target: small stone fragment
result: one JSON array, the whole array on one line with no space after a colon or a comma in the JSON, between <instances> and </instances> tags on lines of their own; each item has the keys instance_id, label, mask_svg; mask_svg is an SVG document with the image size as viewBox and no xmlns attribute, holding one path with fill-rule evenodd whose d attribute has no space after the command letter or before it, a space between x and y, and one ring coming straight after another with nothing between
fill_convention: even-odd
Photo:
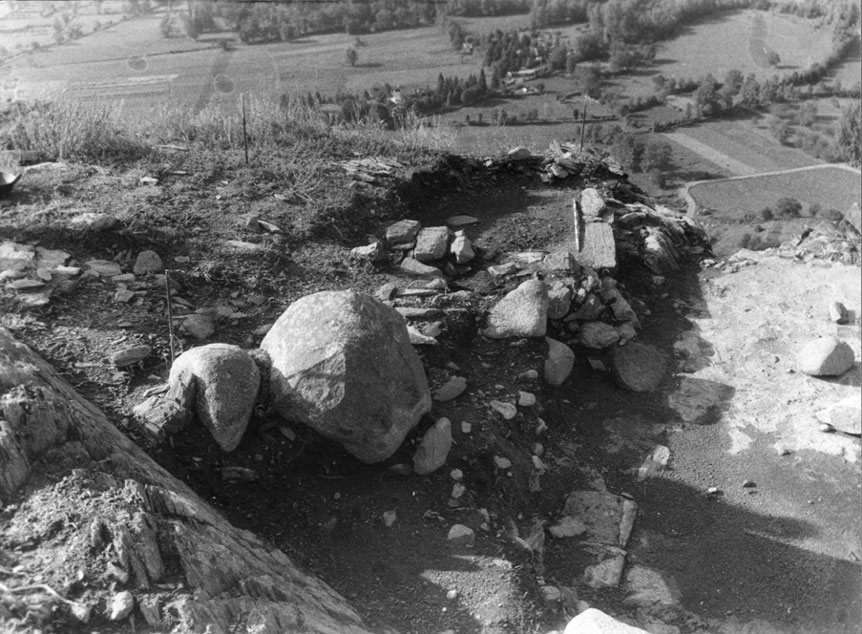
<instances>
[{"instance_id":1,"label":"small stone fragment","mask_svg":"<svg viewBox=\"0 0 862 634\"><path fill-rule=\"evenodd\" d=\"M743 489L744 488L754 488L758 486L755 482L746 479L742 484Z\"/></svg>"},{"instance_id":2,"label":"small stone fragment","mask_svg":"<svg viewBox=\"0 0 862 634\"><path fill-rule=\"evenodd\" d=\"M465 377L453 376L442 386L433 392L433 399L440 402L444 402L452 400L461 395L466 389L467 383Z\"/></svg>"},{"instance_id":3,"label":"small stone fragment","mask_svg":"<svg viewBox=\"0 0 862 634\"><path fill-rule=\"evenodd\" d=\"M586 532L587 528L586 524L580 519L568 516L564 516L554 525L549 528L551 535L557 538L568 538L580 536Z\"/></svg>"},{"instance_id":4,"label":"small stone fragment","mask_svg":"<svg viewBox=\"0 0 862 634\"><path fill-rule=\"evenodd\" d=\"M461 424L461 432L464 434L470 434L472 431L472 425L470 422L464 421Z\"/></svg>"},{"instance_id":5,"label":"small stone fragment","mask_svg":"<svg viewBox=\"0 0 862 634\"><path fill-rule=\"evenodd\" d=\"M438 226L436 227L426 227L421 229L416 237L416 245L413 252L413 258L421 262L427 262L442 259L445 255L447 250L448 240L448 228L444 226Z\"/></svg>"},{"instance_id":6,"label":"small stone fragment","mask_svg":"<svg viewBox=\"0 0 862 634\"><path fill-rule=\"evenodd\" d=\"M518 146L508 151L507 158L512 161L522 161L527 159L531 157L532 155L529 149L523 146Z\"/></svg>"},{"instance_id":7,"label":"small stone fragment","mask_svg":"<svg viewBox=\"0 0 862 634\"><path fill-rule=\"evenodd\" d=\"M438 277L442 276L442 272L437 268L423 263L413 258L408 257L401 262L400 267L402 270L408 273L424 277Z\"/></svg>"},{"instance_id":8,"label":"small stone fragment","mask_svg":"<svg viewBox=\"0 0 862 634\"><path fill-rule=\"evenodd\" d=\"M841 432L853 435L858 435L862 434L862 406L858 395L852 395L831 405L825 410L817 412L816 416L823 423L828 425Z\"/></svg>"},{"instance_id":9,"label":"small stone fragment","mask_svg":"<svg viewBox=\"0 0 862 634\"><path fill-rule=\"evenodd\" d=\"M585 218L590 219L600 216L606 207L604 199L596 188L591 187L585 189L581 192L580 201L581 210Z\"/></svg>"},{"instance_id":10,"label":"small stone fragment","mask_svg":"<svg viewBox=\"0 0 862 634\"><path fill-rule=\"evenodd\" d=\"M366 245L355 247L350 251L349 257L353 259L365 260L373 262L377 262L382 260L385 258L386 254L382 244L378 239L373 242Z\"/></svg>"},{"instance_id":11,"label":"small stone fragment","mask_svg":"<svg viewBox=\"0 0 862 634\"><path fill-rule=\"evenodd\" d=\"M134 597L130 591L123 591L114 595L111 600L109 608L109 620L114 621L119 621L126 618L132 611L135 604Z\"/></svg>"},{"instance_id":12,"label":"small stone fragment","mask_svg":"<svg viewBox=\"0 0 862 634\"><path fill-rule=\"evenodd\" d=\"M547 383L553 387L559 387L563 384L570 374L574 366L575 358L575 354L568 345L546 336L546 341L548 345L548 355L544 363L544 378Z\"/></svg>"},{"instance_id":13,"label":"small stone fragment","mask_svg":"<svg viewBox=\"0 0 862 634\"><path fill-rule=\"evenodd\" d=\"M611 346L618 342L619 338L619 334L614 326L598 321L584 323L578 337L580 342L583 346L593 349L603 349Z\"/></svg>"},{"instance_id":14,"label":"small stone fragment","mask_svg":"<svg viewBox=\"0 0 862 634\"><path fill-rule=\"evenodd\" d=\"M151 250L144 250L137 257L133 269L134 274L139 275L144 275L152 273L161 273L164 269L164 265L160 256L155 252Z\"/></svg>"},{"instance_id":15,"label":"small stone fragment","mask_svg":"<svg viewBox=\"0 0 862 634\"><path fill-rule=\"evenodd\" d=\"M625 555L615 555L595 565L586 567L584 574L584 580L586 584L592 588L603 588L618 587L622 576L625 560Z\"/></svg>"},{"instance_id":16,"label":"small stone fragment","mask_svg":"<svg viewBox=\"0 0 862 634\"><path fill-rule=\"evenodd\" d=\"M450 529L448 533L447 540L451 543L459 545L473 546L475 539L475 532L470 528L462 524L455 524Z\"/></svg>"},{"instance_id":17,"label":"small stone fragment","mask_svg":"<svg viewBox=\"0 0 862 634\"><path fill-rule=\"evenodd\" d=\"M531 407L535 405L537 401L535 394L529 392L519 391L518 396L518 405L522 407Z\"/></svg>"},{"instance_id":18,"label":"small stone fragment","mask_svg":"<svg viewBox=\"0 0 862 634\"><path fill-rule=\"evenodd\" d=\"M391 527L395 523L397 519L397 515L395 510L389 510L382 513L382 517L385 527Z\"/></svg>"},{"instance_id":19,"label":"small stone fragment","mask_svg":"<svg viewBox=\"0 0 862 634\"><path fill-rule=\"evenodd\" d=\"M147 358L152 352L152 347L144 344L124 348L113 353L110 358L115 367L122 368L133 365Z\"/></svg>"},{"instance_id":20,"label":"small stone fragment","mask_svg":"<svg viewBox=\"0 0 862 634\"><path fill-rule=\"evenodd\" d=\"M460 483L456 483L453 487L451 493L451 498L455 499L459 499L467 492L466 486Z\"/></svg>"},{"instance_id":21,"label":"small stone fragment","mask_svg":"<svg viewBox=\"0 0 862 634\"><path fill-rule=\"evenodd\" d=\"M501 470L505 470L510 469L512 465L511 461L507 458L499 455L494 455L493 459L495 467Z\"/></svg>"},{"instance_id":22,"label":"small stone fragment","mask_svg":"<svg viewBox=\"0 0 862 634\"><path fill-rule=\"evenodd\" d=\"M452 469L450 472L450 476L453 480L457 482L461 481L464 477L464 476L463 472L459 469L455 468L457 469Z\"/></svg>"},{"instance_id":23,"label":"small stone fragment","mask_svg":"<svg viewBox=\"0 0 862 634\"><path fill-rule=\"evenodd\" d=\"M833 302L829 306L828 313L830 321L839 324L843 324L847 323L849 314L847 309L842 302Z\"/></svg>"},{"instance_id":24,"label":"small stone fragment","mask_svg":"<svg viewBox=\"0 0 862 634\"><path fill-rule=\"evenodd\" d=\"M183 323L183 328L185 332L195 339L200 341L209 338L215 331L215 324L208 316L193 314L187 317Z\"/></svg>"},{"instance_id":25,"label":"small stone fragment","mask_svg":"<svg viewBox=\"0 0 862 634\"><path fill-rule=\"evenodd\" d=\"M451 589L447 591L446 596L447 600L451 601L455 600L459 596L459 592L455 589Z\"/></svg>"},{"instance_id":26,"label":"small stone fragment","mask_svg":"<svg viewBox=\"0 0 862 634\"><path fill-rule=\"evenodd\" d=\"M446 220L446 225L454 229L458 229L465 226L476 224L479 222L479 219L473 216L461 214L448 217Z\"/></svg>"},{"instance_id":27,"label":"small stone fragment","mask_svg":"<svg viewBox=\"0 0 862 634\"><path fill-rule=\"evenodd\" d=\"M91 260L86 263L88 271L93 275L101 277L111 277L118 275L122 272L120 265L116 262L105 260Z\"/></svg>"},{"instance_id":28,"label":"small stone fragment","mask_svg":"<svg viewBox=\"0 0 862 634\"><path fill-rule=\"evenodd\" d=\"M488 318L488 327L481 333L488 337L497 339L511 337L533 337L544 336L547 328L548 300L547 292L544 282L538 279L531 279L526 281L502 298L492 309Z\"/></svg>"},{"instance_id":29,"label":"small stone fragment","mask_svg":"<svg viewBox=\"0 0 862 634\"><path fill-rule=\"evenodd\" d=\"M413 457L414 470L417 475L426 475L431 473L444 465L452 445L451 421L447 418L440 418L424 435Z\"/></svg>"},{"instance_id":30,"label":"small stone fragment","mask_svg":"<svg viewBox=\"0 0 862 634\"><path fill-rule=\"evenodd\" d=\"M406 219L399 221L388 227L385 235L387 243L391 246L403 245L412 243L416 237L421 227L420 221Z\"/></svg>"},{"instance_id":31,"label":"small stone fragment","mask_svg":"<svg viewBox=\"0 0 862 634\"><path fill-rule=\"evenodd\" d=\"M559 589L554 586L546 585L540 587L540 589L544 603L549 606L557 605L561 601L562 595Z\"/></svg>"},{"instance_id":32,"label":"small stone fragment","mask_svg":"<svg viewBox=\"0 0 862 634\"><path fill-rule=\"evenodd\" d=\"M456 235L450 246L450 252L454 257L457 264L465 264L471 262L475 257L475 252L473 249L471 241L464 235Z\"/></svg>"},{"instance_id":33,"label":"small stone fragment","mask_svg":"<svg viewBox=\"0 0 862 634\"><path fill-rule=\"evenodd\" d=\"M505 420L512 420L517 414L517 409L513 404L494 400L492 400L489 404L495 411L502 415Z\"/></svg>"}]
</instances>

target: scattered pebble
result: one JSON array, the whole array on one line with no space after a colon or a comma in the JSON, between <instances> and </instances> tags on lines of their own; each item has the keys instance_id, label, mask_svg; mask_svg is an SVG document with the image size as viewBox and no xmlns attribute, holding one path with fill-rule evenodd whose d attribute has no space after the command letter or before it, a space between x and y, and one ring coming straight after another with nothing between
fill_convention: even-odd
<instances>
[{"instance_id":1,"label":"scattered pebble","mask_svg":"<svg viewBox=\"0 0 862 634\"><path fill-rule=\"evenodd\" d=\"M496 400L492 400L489 404L496 411L503 416L504 420L512 420L517 414L517 409L514 405Z\"/></svg>"},{"instance_id":2,"label":"scattered pebble","mask_svg":"<svg viewBox=\"0 0 862 634\"><path fill-rule=\"evenodd\" d=\"M465 486L461 483L457 483L453 486L451 494L451 498L456 499L460 499L465 494L467 490Z\"/></svg>"},{"instance_id":3,"label":"scattered pebble","mask_svg":"<svg viewBox=\"0 0 862 634\"><path fill-rule=\"evenodd\" d=\"M397 519L397 515L395 510L389 510L382 513L382 517L385 527L391 527L395 523Z\"/></svg>"},{"instance_id":4,"label":"scattered pebble","mask_svg":"<svg viewBox=\"0 0 862 634\"><path fill-rule=\"evenodd\" d=\"M455 524L450 529L448 533L447 540L454 544L473 546L475 539L475 534L472 529L462 524Z\"/></svg>"},{"instance_id":5,"label":"scattered pebble","mask_svg":"<svg viewBox=\"0 0 862 634\"><path fill-rule=\"evenodd\" d=\"M743 489L744 488L753 488L758 487L756 483L750 480L745 480L742 484Z\"/></svg>"},{"instance_id":6,"label":"scattered pebble","mask_svg":"<svg viewBox=\"0 0 862 634\"><path fill-rule=\"evenodd\" d=\"M537 442L533 444L533 446L532 451L535 456L537 456L541 457L544 453L544 447L541 443Z\"/></svg>"},{"instance_id":7,"label":"scattered pebble","mask_svg":"<svg viewBox=\"0 0 862 634\"><path fill-rule=\"evenodd\" d=\"M447 590L446 596L447 600L452 601L456 599L459 595L459 594L458 590L452 589L448 591Z\"/></svg>"},{"instance_id":8,"label":"scattered pebble","mask_svg":"<svg viewBox=\"0 0 862 634\"><path fill-rule=\"evenodd\" d=\"M519 391L518 396L518 405L522 407L531 407L535 405L537 401L536 397L533 393L521 391Z\"/></svg>"},{"instance_id":9,"label":"scattered pebble","mask_svg":"<svg viewBox=\"0 0 862 634\"><path fill-rule=\"evenodd\" d=\"M461 422L461 433L469 435L472 431L472 424L466 421Z\"/></svg>"},{"instance_id":10,"label":"scattered pebble","mask_svg":"<svg viewBox=\"0 0 862 634\"><path fill-rule=\"evenodd\" d=\"M547 425L543 419L539 418L537 420L537 426L535 431L536 435L541 435L548 429Z\"/></svg>"},{"instance_id":11,"label":"scattered pebble","mask_svg":"<svg viewBox=\"0 0 862 634\"><path fill-rule=\"evenodd\" d=\"M463 472L459 469L455 468L450 471L450 476L454 481L458 482L462 480L463 480L464 476Z\"/></svg>"},{"instance_id":12,"label":"scattered pebble","mask_svg":"<svg viewBox=\"0 0 862 634\"><path fill-rule=\"evenodd\" d=\"M512 464L508 458L501 456L495 455L493 459L496 467L501 470L505 470L511 468Z\"/></svg>"},{"instance_id":13,"label":"scattered pebble","mask_svg":"<svg viewBox=\"0 0 862 634\"><path fill-rule=\"evenodd\" d=\"M714 487L709 487L707 490L707 494L712 495L720 495L721 493L720 489L717 489L719 488L712 486Z\"/></svg>"}]
</instances>

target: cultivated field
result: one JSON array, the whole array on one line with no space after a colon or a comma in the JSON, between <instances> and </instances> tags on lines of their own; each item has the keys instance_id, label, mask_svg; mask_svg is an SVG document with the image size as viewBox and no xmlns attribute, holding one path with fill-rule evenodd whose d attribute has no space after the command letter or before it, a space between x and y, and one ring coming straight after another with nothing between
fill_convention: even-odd
<instances>
[{"instance_id":1,"label":"cultivated field","mask_svg":"<svg viewBox=\"0 0 862 634\"><path fill-rule=\"evenodd\" d=\"M685 29L683 34L669 41L660 44L653 71L669 78L699 78L710 72L720 81L730 69L738 69L744 74L754 73L759 80L767 78L779 73L801 70L826 57L830 50L831 34L828 29L817 26L815 22L790 15L781 15L766 11L747 10L735 13L726 13ZM625 76L618 83L629 96L647 95L653 92L652 72L634 76ZM781 62L772 68L765 58L765 53L771 50L778 54Z\"/></svg>"},{"instance_id":2,"label":"cultivated field","mask_svg":"<svg viewBox=\"0 0 862 634\"><path fill-rule=\"evenodd\" d=\"M163 38L159 32L160 13L119 24L71 43L32 53L12 61L4 70L3 84L6 99L42 97L65 91L78 98L123 100L125 112L139 114L168 99L202 108L210 102L236 104L241 92L270 91L301 93L318 91L330 95L340 90L359 92L385 82L408 89L436 84L438 75L465 77L480 70L480 56L462 56L453 51L447 36L435 27L362 35L360 40L343 33L310 36L289 42L249 46L238 44L234 50L226 51L210 42L197 42L187 37ZM345 50L352 45L358 52L358 64L352 68L345 63ZM480 32L491 30L490 23L474 27Z\"/></svg>"},{"instance_id":3,"label":"cultivated field","mask_svg":"<svg viewBox=\"0 0 862 634\"><path fill-rule=\"evenodd\" d=\"M822 162L797 149L781 145L773 138L763 122L740 120L731 121L719 120L700 124L692 127L681 128L662 135L674 143L684 147L722 168L732 175L747 175L808 166Z\"/></svg>"},{"instance_id":4,"label":"cultivated field","mask_svg":"<svg viewBox=\"0 0 862 634\"><path fill-rule=\"evenodd\" d=\"M700 183L692 186L689 191L699 208L707 208L732 214L740 218L746 214L758 212L766 207L773 207L778 199L785 197L795 198L803 204L803 213L815 203L823 209L834 209L844 212L855 203L862 203L862 179L858 170L848 169L836 166L824 166L818 168L787 173Z\"/></svg>"}]
</instances>

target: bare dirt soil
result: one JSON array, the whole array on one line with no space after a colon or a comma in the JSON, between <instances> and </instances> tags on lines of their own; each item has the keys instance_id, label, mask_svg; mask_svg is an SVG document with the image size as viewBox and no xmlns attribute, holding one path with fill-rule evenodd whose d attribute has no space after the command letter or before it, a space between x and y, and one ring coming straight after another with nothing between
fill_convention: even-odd
<instances>
[{"instance_id":1,"label":"bare dirt soil","mask_svg":"<svg viewBox=\"0 0 862 634\"><path fill-rule=\"evenodd\" d=\"M71 285L42 308L25 308L14 293L3 293L1 324L31 346L160 463L238 525L263 537L343 594L374 630L390 627L405 633L528 633L561 629L578 608L571 597L562 604L542 602L542 584L570 588L579 599L654 632L859 632L860 549L828 547L841 530L850 531L849 544L858 544L858 438L839 439L848 449L838 456L800 445L785 459L769 447L778 431L768 425L746 430L754 450L727 453L734 426L724 420L742 390L749 402L770 389L777 409L790 420L802 405L791 400L800 385L766 375L755 360L786 370L792 338L766 334L772 309L788 312L799 307L758 304L760 263L732 275L692 262L659 285L639 263L623 261L618 275L644 326L639 339L656 345L678 364L655 393L633 395L592 364L602 356L578 351L575 371L562 388L554 390L522 373L541 369L546 347L542 340L491 341L481 337L472 312L453 311L439 345L420 351L433 390L455 374L466 377L469 389L455 401L439 403L397 454L381 465L366 466L307 429L256 416L238 450L225 455L198 424L157 445L132 423L129 409L166 378L171 355L164 287L147 282L131 288L138 294L127 302L118 301L116 282L93 277ZM540 249L567 242L573 186L547 187L529 172L486 173L459 160L436 159L384 187L355 184L338 167L325 168L332 211L325 222L309 223L275 170L243 168L239 156L227 155L216 169L191 155L170 165L189 176L162 175L157 185L140 185L139 178L150 166L120 171L78 165L28 176L11 202L0 209L0 238L67 250L78 264L100 257L129 267L140 250L152 248L163 257L188 309L229 307L210 340L257 346L263 331L294 299L317 290L351 288L371 292L399 275L395 266L351 263L347 251L397 217L412 217L432 226L459 212L481 219L467 231L488 259L496 252ZM584 570L597 556L577 541L546 538L540 555L526 551L514 537L536 537L536 528L558 519L568 492L597 488L631 496L642 508L635 526L628 577L623 587L597 590L582 583ZM0 574L8 574L25 551L50 542L58 556L40 571L42 581L76 596L99 596L110 584L98 572L103 562L71 560L70 500L90 494L70 480L62 495L42 497L34 490L2 509ZM417 437L440 415L452 419L456 444L444 468L425 478L405 473ZM634 478L638 467L657 442L671 447L671 471L642 483ZM112 352L131 343L149 343L157 352L131 370L117 370L107 361ZM537 394L537 403L506 422L487 405L493 399L514 401L521 390ZM114 230L74 229L70 219L90 211L114 213L123 222ZM453 548L445 538L453 523L465 523L478 531L474 548ZM705 323L727 306L753 314L709 333ZM97 614L83 631L149 631L144 623L113 625ZM834 269L807 267L823 289L816 301L845 289L831 284ZM244 221L252 213L286 229L284 234L253 234ZM538 492L528 485L538 442L547 468ZM51 614L28 616L5 604L6 614L51 632ZM804 293L790 268L771 271L770 283ZM468 493L453 502L450 470L462 470ZM261 250L248 254L225 247L226 238L255 242ZM860 353L858 320L842 333ZM745 477L756 481L755 496L736 494ZM226 467L245 467L250 481L237 481ZM808 499L822 500L827 512L808 512ZM805 319L822 321L815 301ZM498 468L494 456L509 458L512 469ZM840 274L858 280L860 269L847 267ZM183 350L199 343L180 332ZM382 519L388 510L398 517L390 527ZM65 477L63 465L53 465L56 478ZM476 294L480 309L492 297ZM823 394L808 394L805 409ZM721 376L700 377L712 366ZM707 494L712 485L729 494Z\"/></svg>"}]
</instances>

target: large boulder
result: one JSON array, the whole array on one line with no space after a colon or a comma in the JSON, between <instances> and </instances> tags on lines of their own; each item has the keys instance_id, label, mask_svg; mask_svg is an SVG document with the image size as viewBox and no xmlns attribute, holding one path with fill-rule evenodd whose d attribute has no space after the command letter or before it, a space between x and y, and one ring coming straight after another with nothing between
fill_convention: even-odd
<instances>
[{"instance_id":1,"label":"large boulder","mask_svg":"<svg viewBox=\"0 0 862 634\"><path fill-rule=\"evenodd\" d=\"M174 400L187 410L194 409L200 420L223 450L231 451L238 446L247 427L256 402L260 383L260 373L252 357L240 348L234 345L216 343L190 349L175 360L170 370L168 398Z\"/></svg>"},{"instance_id":2,"label":"large boulder","mask_svg":"<svg viewBox=\"0 0 862 634\"><path fill-rule=\"evenodd\" d=\"M524 337L535 337L544 336L546 332L549 301L547 290L543 281L538 279L531 279L524 282L501 299L492 309L488 319L488 325L483 334L491 338Z\"/></svg>"},{"instance_id":3,"label":"large boulder","mask_svg":"<svg viewBox=\"0 0 862 634\"><path fill-rule=\"evenodd\" d=\"M285 418L305 423L322 435L341 443L348 452L367 463L379 462L393 454L408 433L431 408L431 396L423 366L410 342L405 321L398 312L370 296L351 291L324 291L303 297L289 306L262 341L261 346L272 358L271 387L273 406Z\"/></svg>"},{"instance_id":4,"label":"large boulder","mask_svg":"<svg viewBox=\"0 0 862 634\"><path fill-rule=\"evenodd\" d=\"M809 341L797 354L797 363L800 371L811 376L840 376L850 369L854 363L854 352L848 344L834 337L823 337Z\"/></svg>"}]
</instances>

